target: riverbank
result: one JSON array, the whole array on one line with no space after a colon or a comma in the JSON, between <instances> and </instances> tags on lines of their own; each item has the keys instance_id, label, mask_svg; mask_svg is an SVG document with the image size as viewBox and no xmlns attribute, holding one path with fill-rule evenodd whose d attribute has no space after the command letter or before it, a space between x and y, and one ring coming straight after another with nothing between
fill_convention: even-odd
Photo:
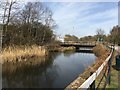
<instances>
[{"instance_id":1,"label":"riverbank","mask_svg":"<svg viewBox=\"0 0 120 90\"><path fill-rule=\"evenodd\" d=\"M23 61L21 60L27 58L40 57L48 55L48 51L44 48L46 47L34 45L32 46L15 46L4 48L2 51L1 57L2 59L1 63L7 62L11 62L12 60L12 62Z\"/></svg>"},{"instance_id":2,"label":"riverbank","mask_svg":"<svg viewBox=\"0 0 120 90\"><path fill-rule=\"evenodd\" d=\"M51 52L61 52L74 51L76 50L75 47L71 46L72 47L62 47L59 45L48 45L46 46L48 51Z\"/></svg>"},{"instance_id":3,"label":"riverbank","mask_svg":"<svg viewBox=\"0 0 120 90\"><path fill-rule=\"evenodd\" d=\"M94 54L98 57L97 58L94 64L86 69L78 78L69 85L66 87L66 90L69 88L73 89L74 88L78 88L81 84L82 86L83 81L84 83L86 79L87 80L91 74L95 72L106 59L110 54L110 50L109 50L102 45L100 43L99 45L95 45L97 46L93 48L93 50Z\"/></svg>"},{"instance_id":4,"label":"riverbank","mask_svg":"<svg viewBox=\"0 0 120 90\"><path fill-rule=\"evenodd\" d=\"M24 61L24 59L27 59L35 57L46 57L44 56L49 55L49 52L62 52L71 51L75 51L75 48L73 47L62 47L58 45L56 46L49 46L51 45L47 46L40 46L34 45L32 46L13 46L5 48L2 50L2 54L0 56L2 58L0 62L3 63L8 62L12 62L16 63L14 62Z\"/></svg>"}]
</instances>

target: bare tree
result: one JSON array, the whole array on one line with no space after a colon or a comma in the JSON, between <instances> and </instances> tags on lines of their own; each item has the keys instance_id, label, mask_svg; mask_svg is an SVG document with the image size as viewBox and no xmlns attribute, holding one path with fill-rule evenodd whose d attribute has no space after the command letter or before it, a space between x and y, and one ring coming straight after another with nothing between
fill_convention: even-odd
<instances>
[{"instance_id":1,"label":"bare tree","mask_svg":"<svg viewBox=\"0 0 120 90\"><path fill-rule=\"evenodd\" d=\"M100 29L97 29L96 32L98 36L103 36L105 34L104 30Z\"/></svg>"},{"instance_id":2,"label":"bare tree","mask_svg":"<svg viewBox=\"0 0 120 90\"><path fill-rule=\"evenodd\" d=\"M14 0L9 1L9 0L4 1L6 2L2 2L4 3L3 6L3 11L4 9L3 14L3 20L4 30L7 31L7 27L10 21L11 15L11 13L13 9L12 9L14 5L16 2L16 0L12 1Z\"/></svg>"},{"instance_id":3,"label":"bare tree","mask_svg":"<svg viewBox=\"0 0 120 90\"><path fill-rule=\"evenodd\" d=\"M1 10L3 13L1 13L2 19L3 32L2 30L3 35L1 35L5 37L1 40L5 41L10 41L11 38L10 37L8 34L9 34L8 31L8 26L10 23L13 16L14 18L14 12L16 11L16 7L19 5L15 6L17 3L17 1L16 0L12 0L8 1L10 0L4 0L6 1L2 1L1 4L2 7ZM9 37L9 39L6 38ZM5 40L3 40L3 39L4 39ZM3 42L3 43L4 43L5 42Z\"/></svg>"},{"instance_id":4,"label":"bare tree","mask_svg":"<svg viewBox=\"0 0 120 90\"><path fill-rule=\"evenodd\" d=\"M24 5L21 9L14 9L14 7L16 4L16 2L8 2L4 4L4 21L3 19L4 25L4 41L6 45L11 43L16 44L22 45L27 43L28 44L36 43L37 44L43 43L44 45L47 42L51 41L53 39L51 39L53 35L53 26L55 26L55 23L52 17L52 11L48 8L44 6L41 2L29 2Z\"/></svg>"},{"instance_id":5,"label":"bare tree","mask_svg":"<svg viewBox=\"0 0 120 90\"><path fill-rule=\"evenodd\" d=\"M96 31L97 37L99 40L103 40L105 34L104 30L100 29L97 29Z\"/></svg>"},{"instance_id":6,"label":"bare tree","mask_svg":"<svg viewBox=\"0 0 120 90\"><path fill-rule=\"evenodd\" d=\"M120 44L120 28L117 24L117 26L114 26L110 32L110 38L111 42L113 42L115 44Z\"/></svg>"}]
</instances>

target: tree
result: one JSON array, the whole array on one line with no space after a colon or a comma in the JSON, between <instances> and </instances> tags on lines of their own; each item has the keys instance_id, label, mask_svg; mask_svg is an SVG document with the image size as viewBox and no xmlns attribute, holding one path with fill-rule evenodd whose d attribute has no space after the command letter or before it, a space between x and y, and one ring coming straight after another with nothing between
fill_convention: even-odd
<instances>
[{"instance_id":1,"label":"tree","mask_svg":"<svg viewBox=\"0 0 120 90\"><path fill-rule=\"evenodd\" d=\"M83 37L82 37L78 40L83 41L96 41L96 36L85 36Z\"/></svg>"},{"instance_id":2,"label":"tree","mask_svg":"<svg viewBox=\"0 0 120 90\"><path fill-rule=\"evenodd\" d=\"M98 29L96 30L97 38L101 41L103 41L104 35L105 34L104 30L100 29Z\"/></svg>"},{"instance_id":3,"label":"tree","mask_svg":"<svg viewBox=\"0 0 120 90\"><path fill-rule=\"evenodd\" d=\"M120 27L117 25L118 26L114 26L110 32L110 41L115 44L116 42L116 44L120 44Z\"/></svg>"},{"instance_id":4,"label":"tree","mask_svg":"<svg viewBox=\"0 0 120 90\"><path fill-rule=\"evenodd\" d=\"M3 41L4 41L3 45L9 45L13 44L18 45L24 45L28 44L30 45L34 44L43 45L52 41L53 39L54 34L53 33L53 27L56 25L53 19L52 18L52 11L50 10L41 3L39 2L28 2L27 5L26 3L22 9L14 9L13 11L13 6L16 5L16 1L13 5L13 2L12 4L10 3L11 7L10 11L7 7L8 12L7 18L5 17L4 21L5 23L5 29L7 25L7 29L8 30L4 29L4 36ZM18 13L15 13L16 12Z\"/></svg>"},{"instance_id":5,"label":"tree","mask_svg":"<svg viewBox=\"0 0 120 90\"><path fill-rule=\"evenodd\" d=\"M79 40L77 36L73 35L66 34L64 38L64 41L78 41Z\"/></svg>"},{"instance_id":6,"label":"tree","mask_svg":"<svg viewBox=\"0 0 120 90\"><path fill-rule=\"evenodd\" d=\"M97 35L99 36L103 36L105 32L103 32L105 31L101 29L97 29L96 32Z\"/></svg>"},{"instance_id":7,"label":"tree","mask_svg":"<svg viewBox=\"0 0 120 90\"><path fill-rule=\"evenodd\" d=\"M16 4L16 1L13 1L14 0L8 1L8 0L5 1L4 2L1 2L1 5L2 7L1 7L1 11L3 11L3 13L1 13L2 19L1 20L2 20L2 25L3 25L3 31L2 31L2 34L4 34L4 38L3 38L4 40L3 41L7 42L7 41L9 41L6 37L9 37L10 39L9 34L7 32L8 31L8 26L10 22L10 19L11 19L11 13L13 13L14 10L15 10L14 6ZM3 36L3 35L2 36ZM3 42L4 43L4 42ZM7 43L6 44L7 44Z\"/></svg>"}]
</instances>

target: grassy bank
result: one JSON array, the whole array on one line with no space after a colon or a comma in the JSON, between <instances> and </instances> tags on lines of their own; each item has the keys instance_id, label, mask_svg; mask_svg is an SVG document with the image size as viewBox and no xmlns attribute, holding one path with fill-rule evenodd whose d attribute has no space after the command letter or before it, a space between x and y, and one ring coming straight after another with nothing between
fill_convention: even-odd
<instances>
[{"instance_id":1,"label":"grassy bank","mask_svg":"<svg viewBox=\"0 0 120 90\"><path fill-rule=\"evenodd\" d=\"M62 52L71 51L75 51L75 47L62 47L59 45L48 45L47 48L48 51L51 52Z\"/></svg>"},{"instance_id":2,"label":"grassy bank","mask_svg":"<svg viewBox=\"0 0 120 90\"><path fill-rule=\"evenodd\" d=\"M99 58L103 56L105 55L103 54L105 54L110 51L106 48L104 48L106 47L101 44L97 44L99 45L95 45L97 46L93 48L93 51L95 55ZM104 59L104 58L103 57L103 59Z\"/></svg>"},{"instance_id":3,"label":"grassy bank","mask_svg":"<svg viewBox=\"0 0 120 90\"><path fill-rule=\"evenodd\" d=\"M71 51L75 51L75 47L60 47L58 50L58 51L63 52Z\"/></svg>"},{"instance_id":4,"label":"grassy bank","mask_svg":"<svg viewBox=\"0 0 120 90\"><path fill-rule=\"evenodd\" d=\"M35 57L44 56L48 54L48 52L45 48L45 47L33 45L34 46L14 46L5 48L2 50L2 54L1 55L2 59L1 63L13 61L14 62L19 61L23 60L22 59Z\"/></svg>"}]
</instances>

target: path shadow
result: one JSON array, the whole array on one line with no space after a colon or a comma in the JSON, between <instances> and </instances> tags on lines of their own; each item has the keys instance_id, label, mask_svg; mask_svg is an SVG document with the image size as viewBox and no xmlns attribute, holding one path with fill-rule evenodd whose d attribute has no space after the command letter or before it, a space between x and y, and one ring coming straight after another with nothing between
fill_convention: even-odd
<instances>
[{"instance_id":1,"label":"path shadow","mask_svg":"<svg viewBox=\"0 0 120 90\"><path fill-rule=\"evenodd\" d=\"M112 68L118 71L120 71L120 69L117 68L116 65L112 65Z\"/></svg>"}]
</instances>

